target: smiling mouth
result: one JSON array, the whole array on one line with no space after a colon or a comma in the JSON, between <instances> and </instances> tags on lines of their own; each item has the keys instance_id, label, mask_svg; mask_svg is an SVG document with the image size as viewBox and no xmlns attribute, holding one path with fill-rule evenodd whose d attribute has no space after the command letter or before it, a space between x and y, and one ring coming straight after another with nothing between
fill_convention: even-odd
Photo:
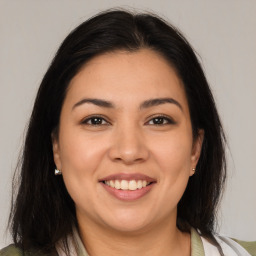
<instances>
[{"instance_id":1,"label":"smiling mouth","mask_svg":"<svg viewBox=\"0 0 256 256\"><path fill-rule=\"evenodd\" d=\"M153 188L157 181L156 179L140 173L116 173L103 178L99 180L99 183L102 184L103 188L109 193L116 198L120 200L127 201L133 201L143 197L150 192Z\"/></svg>"},{"instance_id":2,"label":"smiling mouth","mask_svg":"<svg viewBox=\"0 0 256 256\"><path fill-rule=\"evenodd\" d=\"M110 187L114 188L118 190L128 190L133 191L141 189L147 187L147 186L152 184L154 182L150 182L145 180L105 180L107 181L102 181L104 184Z\"/></svg>"}]
</instances>

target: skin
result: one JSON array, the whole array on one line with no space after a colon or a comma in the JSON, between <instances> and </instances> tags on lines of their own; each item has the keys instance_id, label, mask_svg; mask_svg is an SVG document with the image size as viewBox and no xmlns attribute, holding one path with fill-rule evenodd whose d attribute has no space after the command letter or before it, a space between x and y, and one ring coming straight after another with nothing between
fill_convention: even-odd
<instances>
[{"instance_id":1,"label":"skin","mask_svg":"<svg viewBox=\"0 0 256 256\"><path fill-rule=\"evenodd\" d=\"M168 62L156 52L148 49L144 49L134 52L117 51L98 56L90 60L71 81L61 112L58 138L53 138L53 148L56 167L61 170L66 187L75 203L80 236L90 256L91 255L190 255L190 235L179 231L176 226L177 210L177 205L183 194L199 158L203 139L203 132L199 131L198 139L193 140L191 123L188 105L182 82ZM146 195L136 200L128 201L122 201L109 194L98 180L115 173L140 173L152 177L157 181ZM173 98L178 104L166 103L144 108L139 107L145 101L157 98ZM101 99L111 102L115 107L109 108L100 106L90 103L80 103L85 98ZM87 118L95 115L101 115L98 125L92 125L92 120ZM160 119L160 124L156 124L156 117L163 115L169 119Z\"/></svg>"}]
</instances>

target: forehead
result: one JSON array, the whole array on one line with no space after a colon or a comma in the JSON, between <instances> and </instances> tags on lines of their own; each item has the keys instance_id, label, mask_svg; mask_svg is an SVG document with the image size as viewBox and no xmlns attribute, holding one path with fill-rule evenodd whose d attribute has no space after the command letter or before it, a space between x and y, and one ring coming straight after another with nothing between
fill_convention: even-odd
<instances>
[{"instance_id":1,"label":"forehead","mask_svg":"<svg viewBox=\"0 0 256 256\"><path fill-rule=\"evenodd\" d=\"M152 98L171 97L182 102L180 103L187 106L186 98L183 85L174 68L159 54L153 50L145 49L144 49L133 52L121 51L117 51L97 56L88 61L73 79L71 80L67 96L68 97L74 100L78 100L83 97L105 98L111 101L111 100L122 103L134 103Z\"/></svg>"}]
</instances>

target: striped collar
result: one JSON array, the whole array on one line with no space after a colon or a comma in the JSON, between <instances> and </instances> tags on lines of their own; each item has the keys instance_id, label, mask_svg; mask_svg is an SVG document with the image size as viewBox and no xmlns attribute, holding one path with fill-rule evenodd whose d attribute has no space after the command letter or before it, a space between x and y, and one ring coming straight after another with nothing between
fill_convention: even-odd
<instances>
[{"instance_id":1,"label":"striped collar","mask_svg":"<svg viewBox=\"0 0 256 256\"><path fill-rule=\"evenodd\" d=\"M191 228L191 256L203 256L205 255L204 250L203 243L200 236L197 231L193 228Z\"/></svg>"},{"instance_id":2,"label":"striped collar","mask_svg":"<svg viewBox=\"0 0 256 256\"><path fill-rule=\"evenodd\" d=\"M198 232L195 229L191 228L191 256L215 256L219 254L217 247L213 245L204 238L200 236ZM215 236L215 238L219 244L223 251L224 255L235 256L251 256L243 247L233 240L227 237L221 236ZM71 250L69 256L89 256L86 250L76 229L73 229L73 236L69 237L68 241L69 247ZM57 243L56 249L59 256L66 256L65 252L61 248ZM255 247L256 247L256 243L253 243Z\"/></svg>"},{"instance_id":3,"label":"striped collar","mask_svg":"<svg viewBox=\"0 0 256 256\"><path fill-rule=\"evenodd\" d=\"M203 244L200 236L196 230L192 228L191 231L191 256L205 256ZM78 256L89 256L89 254L87 253L85 248L83 244L77 231L75 229L74 231L74 239L75 239L78 251Z\"/></svg>"}]
</instances>

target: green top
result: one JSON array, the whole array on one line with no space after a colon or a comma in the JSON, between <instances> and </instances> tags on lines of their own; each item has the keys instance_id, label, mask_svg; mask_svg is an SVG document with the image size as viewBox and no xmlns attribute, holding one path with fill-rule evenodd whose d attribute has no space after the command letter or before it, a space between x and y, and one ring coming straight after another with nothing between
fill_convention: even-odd
<instances>
[{"instance_id":1,"label":"green top","mask_svg":"<svg viewBox=\"0 0 256 256\"><path fill-rule=\"evenodd\" d=\"M205 256L203 244L200 236L197 232L196 230L192 229L191 232L191 256ZM10 245L5 248L1 250L0 251L0 256L46 256L42 254L35 251L27 252L24 254L22 254L22 251L14 246L15 245ZM250 255L255 256L256 256L256 241L254 242L246 242L233 239L236 242L246 249L249 253ZM79 249L78 256L89 256L84 247L80 239L77 241ZM59 254L55 253L47 256L55 256Z\"/></svg>"}]
</instances>

